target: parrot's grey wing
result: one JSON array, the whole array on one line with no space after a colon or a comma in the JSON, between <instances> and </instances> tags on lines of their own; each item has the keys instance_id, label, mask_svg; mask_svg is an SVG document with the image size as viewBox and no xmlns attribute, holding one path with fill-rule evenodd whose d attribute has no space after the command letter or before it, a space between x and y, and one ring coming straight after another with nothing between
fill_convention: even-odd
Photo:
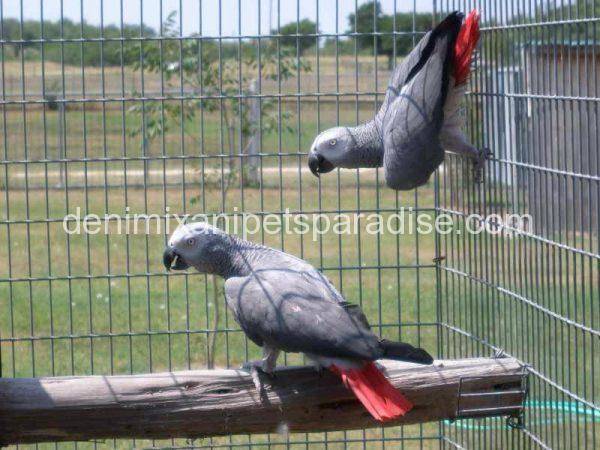
<instances>
[{"instance_id":1,"label":"parrot's grey wing","mask_svg":"<svg viewBox=\"0 0 600 450\"><path fill-rule=\"evenodd\" d=\"M251 313L255 314L259 313L259 309L256 305L255 297L242 298L244 295L248 295L248 292L244 292L244 288L251 277L234 277L226 280L224 286L225 295L227 306L233 314L234 318L249 339L256 344L261 347L265 344L262 336L261 329L254 326L254 321L260 320L259 316L253 319L250 319Z\"/></svg>"},{"instance_id":2,"label":"parrot's grey wing","mask_svg":"<svg viewBox=\"0 0 600 450\"><path fill-rule=\"evenodd\" d=\"M375 119L379 126L382 124L383 118L392 102L397 98L400 91L404 85L411 71L416 65L420 59L423 49L426 45L432 32L427 32L413 49L395 68L388 83L384 100L377 114Z\"/></svg>"},{"instance_id":3,"label":"parrot's grey wing","mask_svg":"<svg viewBox=\"0 0 600 450\"><path fill-rule=\"evenodd\" d=\"M380 357L382 353L377 336L370 331L365 317L360 309L345 302L324 276L315 270L307 271L281 268L259 270L248 276L228 279L225 284L225 291L228 304L241 327L255 343L263 342L276 348L291 352L302 352L324 356L369 359Z\"/></svg>"},{"instance_id":4,"label":"parrot's grey wing","mask_svg":"<svg viewBox=\"0 0 600 450\"><path fill-rule=\"evenodd\" d=\"M389 186L399 190L411 189L425 183L431 174L443 160L444 154L439 141L439 133L443 123L443 110L449 78L448 47L452 37L448 35L441 35L424 49L420 59L409 75L407 82L400 90L397 97L389 107L383 119L384 161L386 181Z\"/></svg>"}]
</instances>

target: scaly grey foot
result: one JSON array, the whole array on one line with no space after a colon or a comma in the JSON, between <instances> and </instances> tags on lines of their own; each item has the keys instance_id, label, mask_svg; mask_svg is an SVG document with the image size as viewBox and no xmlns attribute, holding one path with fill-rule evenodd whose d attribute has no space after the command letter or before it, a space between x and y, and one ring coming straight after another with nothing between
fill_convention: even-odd
<instances>
[{"instance_id":1,"label":"scaly grey foot","mask_svg":"<svg viewBox=\"0 0 600 450\"><path fill-rule=\"evenodd\" d=\"M257 391L261 396L265 393L264 388L264 384L261 375L267 375L270 379L275 378L275 374L274 371L268 371L264 369L266 369L264 360L255 360L244 363L242 369L247 371L251 374L252 380L254 384Z\"/></svg>"},{"instance_id":2,"label":"scaly grey foot","mask_svg":"<svg viewBox=\"0 0 600 450\"><path fill-rule=\"evenodd\" d=\"M481 183L483 180L483 174L485 166L486 161L490 159L493 154L489 148L478 149L478 154L473 159L473 165L474 181L477 183Z\"/></svg>"}]
</instances>

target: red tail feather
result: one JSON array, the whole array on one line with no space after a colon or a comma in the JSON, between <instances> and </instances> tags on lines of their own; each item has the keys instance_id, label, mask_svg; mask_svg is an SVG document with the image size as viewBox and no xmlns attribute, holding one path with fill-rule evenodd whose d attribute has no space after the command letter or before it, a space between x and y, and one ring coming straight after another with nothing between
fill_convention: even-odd
<instances>
[{"instance_id":1,"label":"red tail feather","mask_svg":"<svg viewBox=\"0 0 600 450\"><path fill-rule=\"evenodd\" d=\"M479 25L479 14L476 10L472 10L467 17L459 32L455 45L454 74L455 81L457 85L464 83L467 79L469 74L473 51L479 39L480 34Z\"/></svg>"},{"instance_id":2,"label":"red tail feather","mask_svg":"<svg viewBox=\"0 0 600 450\"><path fill-rule=\"evenodd\" d=\"M397 390L394 387L387 379L383 373L376 367L374 363L370 362L360 369L341 369L334 365L330 366L330 370L339 375L344 383L356 396L373 417L380 422L384 422L392 420L402 416L412 409L413 404Z\"/></svg>"}]
</instances>

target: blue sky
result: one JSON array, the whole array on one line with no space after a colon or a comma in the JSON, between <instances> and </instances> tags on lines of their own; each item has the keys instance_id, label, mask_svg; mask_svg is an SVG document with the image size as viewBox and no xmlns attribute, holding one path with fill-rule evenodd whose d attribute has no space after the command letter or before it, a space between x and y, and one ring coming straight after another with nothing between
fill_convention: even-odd
<instances>
[{"instance_id":1,"label":"blue sky","mask_svg":"<svg viewBox=\"0 0 600 450\"><path fill-rule=\"evenodd\" d=\"M242 36L269 32L269 10L272 3L272 23L275 28L279 9L281 25L306 17L316 21L317 2L319 6L319 23L321 32L332 33L336 32L336 2L337 4L337 26L341 33L347 28L347 15L355 10L356 0L286 0L117 0L0 0L3 17L21 18L21 8L24 18L37 20L41 18L42 4L44 19L55 20L61 18L61 1L64 16L77 22L83 17L86 22L99 25L103 15L105 25L119 23L122 2L124 23L139 23L143 13L143 22L157 29L162 14L163 20L170 11L179 10L181 4L184 34L199 32L200 12L202 10L202 35L240 35L240 23ZM380 0L385 13L391 13L395 7L397 11L430 11L433 0ZM219 6L221 11L221 24L219 28ZM357 0L359 6L366 0Z\"/></svg>"}]
</instances>

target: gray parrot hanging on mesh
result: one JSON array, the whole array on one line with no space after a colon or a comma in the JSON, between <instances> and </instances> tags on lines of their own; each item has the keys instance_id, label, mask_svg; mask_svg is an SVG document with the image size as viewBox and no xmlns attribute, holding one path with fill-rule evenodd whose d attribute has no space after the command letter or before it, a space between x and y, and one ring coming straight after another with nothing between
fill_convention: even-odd
<instances>
[{"instance_id":1,"label":"gray parrot hanging on mesh","mask_svg":"<svg viewBox=\"0 0 600 450\"><path fill-rule=\"evenodd\" d=\"M314 175L329 172L336 168L384 167L386 184L391 188L398 190L408 190L425 184L431 175L444 159L444 150L464 154L473 158L478 179L485 161L489 156L489 151L477 149L469 143L461 129L464 119L459 107L464 96L473 53L479 39L479 15L474 9L463 22L463 13L455 12L446 17L442 22L424 36L418 44L395 69L391 77L383 103L375 117L371 121L355 127L337 127L326 130L317 136L309 153L308 165Z\"/></svg>"},{"instance_id":2,"label":"gray parrot hanging on mesh","mask_svg":"<svg viewBox=\"0 0 600 450\"><path fill-rule=\"evenodd\" d=\"M403 343L381 339L371 331L366 318L359 306L347 302L322 273L306 262L284 252L253 243L228 234L205 223L195 223L181 226L171 235L163 256L163 263L168 270L184 270L192 266L200 272L219 275L225 279L224 287L227 306L246 335L263 350L263 359L250 363L257 389L262 390L258 370L271 375L280 351L303 353L320 368L326 368L339 375L374 418L382 422L392 420L403 415L412 408L412 403L391 384L373 361L382 357L422 364L432 364L432 358L425 350Z\"/></svg>"}]
</instances>

